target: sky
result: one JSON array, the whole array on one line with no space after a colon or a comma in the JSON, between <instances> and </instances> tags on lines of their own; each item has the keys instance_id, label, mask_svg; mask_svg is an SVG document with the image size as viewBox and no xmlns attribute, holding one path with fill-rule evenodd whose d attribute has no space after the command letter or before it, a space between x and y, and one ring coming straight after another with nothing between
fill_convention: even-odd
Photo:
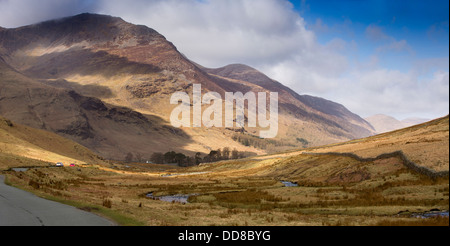
<instances>
[{"instance_id":1,"label":"sky","mask_svg":"<svg viewBox=\"0 0 450 246\"><path fill-rule=\"evenodd\" d=\"M342 0L336 1L314 0L290 1L282 0L86 0L0 0L0 26L11 28L86 12L113 15L135 24L143 24L156 30L177 46L178 50L194 61L204 66L213 68L235 63L248 64L299 93L320 97L340 103L356 114L366 117L376 114L387 114L400 120L410 117L417 117L431 119L447 115L449 111L449 2L440 0L427 1L419 0Z\"/></svg>"}]
</instances>

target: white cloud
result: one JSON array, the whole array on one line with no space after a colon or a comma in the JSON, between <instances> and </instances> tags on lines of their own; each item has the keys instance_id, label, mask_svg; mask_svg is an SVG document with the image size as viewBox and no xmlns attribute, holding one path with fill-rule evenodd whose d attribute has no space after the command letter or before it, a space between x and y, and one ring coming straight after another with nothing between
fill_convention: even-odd
<instances>
[{"instance_id":1,"label":"white cloud","mask_svg":"<svg viewBox=\"0 0 450 246\"><path fill-rule=\"evenodd\" d=\"M349 76L342 79L339 87L335 88L335 91L327 95L329 99L340 101L351 110L358 113L364 117L370 116L381 112L385 114L396 116L398 118L405 118L417 115L427 118L435 118L448 114L449 108L449 72L440 70L436 72L429 77L422 78L414 70L406 73L396 70L391 70L383 68L369 71L355 71ZM358 80L358 83L353 82Z\"/></svg>"},{"instance_id":2,"label":"white cloud","mask_svg":"<svg viewBox=\"0 0 450 246\"><path fill-rule=\"evenodd\" d=\"M408 44L406 40L402 40L398 41L396 40L392 40L390 43L382 46L378 47L376 51L380 53L385 52L395 51L396 52L407 51L411 53L413 53L413 51L411 47Z\"/></svg>"},{"instance_id":3,"label":"white cloud","mask_svg":"<svg viewBox=\"0 0 450 246\"><path fill-rule=\"evenodd\" d=\"M391 38L383 32L382 28L376 25L372 24L367 27L365 33L368 38L373 41L377 41L389 39Z\"/></svg>"},{"instance_id":4,"label":"white cloud","mask_svg":"<svg viewBox=\"0 0 450 246\"><path fill-rule=\"evenodd\" d=\"M91 11L96 8L96 2L88 0L41 0L37 1L33 0L0 0L0 26L10 28L33 24L37 22L74 15L84 12Z\"/></svg>"},{"instance_id":5,"label":"white cloud","mask_svg":"<svg viewBox=\"0 0 450 246\"><path fill-rule=\"evenodd\" d=\"M285 59L294 51L306 49L315 43L315 36L313 32L306 30L304 20L293 10L293 6L287 1L273 0L256 1L248 0L209 0L205 1L187 0L147 1L131 1L107 0L103 5L101 12L120 16L129 21L148 25L164 35L177 46L179 50L195 61L206 66L214 67L226 65L227 62L235 62L256 64L270 60L274 62Z\"/></svg>"},{"instance_id":6,"label":"white cloud","mask_svg":"<svg viewBox=\"0 0 450 246\"><path fill-rule=\"evenodd\" d=\"M383 29L375 24L370 24L366 29L365 33L367 38L372 41L381 44L376 50L377 53L395 52L399 52L406 51L412 54L414 53L414 52L412 48L408 43L406 40L398 40L395 38L384 33Z\"/></svg>"}]
</instances>

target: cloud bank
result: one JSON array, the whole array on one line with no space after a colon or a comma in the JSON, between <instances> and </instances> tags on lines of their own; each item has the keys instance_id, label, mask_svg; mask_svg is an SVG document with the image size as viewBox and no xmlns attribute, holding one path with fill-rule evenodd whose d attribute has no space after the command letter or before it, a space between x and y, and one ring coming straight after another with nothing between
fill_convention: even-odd
<instances>
[{"instance_id":1,"label":"cloud bank","mask_svg":"<svg viewBox=\"0 0 450 246\"><path fill-rule=\"evenodd\" d=\"M300 94L307 94L323 97L343 104L352 111L364 117L380 113L388 114L401 119L414 116L429 118L435 118L449 113L449 87L448 54L434 59L417 59L414 66L400 70L383 65L384 55L389 54L406 53L410 56L414 56L414 49L407 40L394 38L386 34L381 27L375 24L368 25L365 31L366 41L378 46L371 54L363 56L359 53L365 48L353 40L346 41L337 37L324 44L318 43L317 30L327 32L328 26L319 20L315 23L308 23L315 28L309 28L308 24L290 2L285 0L136 0L129 1L115 0L45 0L41 1L27 0L0 0L0 26L13 27L85 12L92 12L118 16L131 23L146 25L158 31L177 46L180 51L195 62L208 67L218 67L233 63L243 63L254 67L293 89Z\"/></svg>"}]
</instances>

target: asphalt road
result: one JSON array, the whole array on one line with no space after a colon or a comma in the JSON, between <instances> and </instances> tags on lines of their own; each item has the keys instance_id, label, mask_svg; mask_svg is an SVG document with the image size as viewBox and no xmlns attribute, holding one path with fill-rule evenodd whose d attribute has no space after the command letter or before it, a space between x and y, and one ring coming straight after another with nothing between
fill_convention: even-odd
<instances>
[{"instance_id":1,"label":"asphalt road","mask_svg":"<svg viewBox=\"0 0 450 246\"><path fill-rule=\"evenodd\" d=\"M94 214L66 205L40 198L33 194L4 184L4 176L0 176L0 226L111 226L115 224L108 220Z\"/></svg>"}]
</instances>

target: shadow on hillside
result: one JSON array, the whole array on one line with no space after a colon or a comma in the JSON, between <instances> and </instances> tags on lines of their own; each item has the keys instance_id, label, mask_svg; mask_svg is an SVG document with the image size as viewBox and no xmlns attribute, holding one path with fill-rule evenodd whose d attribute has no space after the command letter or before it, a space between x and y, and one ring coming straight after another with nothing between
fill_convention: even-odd
<instances>
[{"instance_id":1,"label":"shadow on hillside","mask_svg":"<svg viewBox=\"0 0 450 246\"><path fill-rule=\"evenodd\" d=\"M74 82L70 82L64 79L50 80L45 80L41 79L40 82L47 85L58 88L76 91L79 94L89 97L93 97L105 99L113 97L114 95L113 93L108 87L94 84L88 84L84 85Z\"/></svg>"},{"instance_id":2,"label":"shadow on hillside","mask_svg":"<svg viewBox=\"0 0 450 246\"><path fill-rule=\"evenodd\" d=\"M34 63L35 65L22 72L33 77L41 79L58 79L64 76L75 74L86 76L100 75L106 78L110 78L117 75L124 74L136 74L134 75L157 73L162 71L162 69L156 66L137 62L129 61L128 58L110 54L104 51L94 51L87 49L73 48L63 52L56 52L43 55L39 57L33 57Z\"/></svg>"}]
</instances>

